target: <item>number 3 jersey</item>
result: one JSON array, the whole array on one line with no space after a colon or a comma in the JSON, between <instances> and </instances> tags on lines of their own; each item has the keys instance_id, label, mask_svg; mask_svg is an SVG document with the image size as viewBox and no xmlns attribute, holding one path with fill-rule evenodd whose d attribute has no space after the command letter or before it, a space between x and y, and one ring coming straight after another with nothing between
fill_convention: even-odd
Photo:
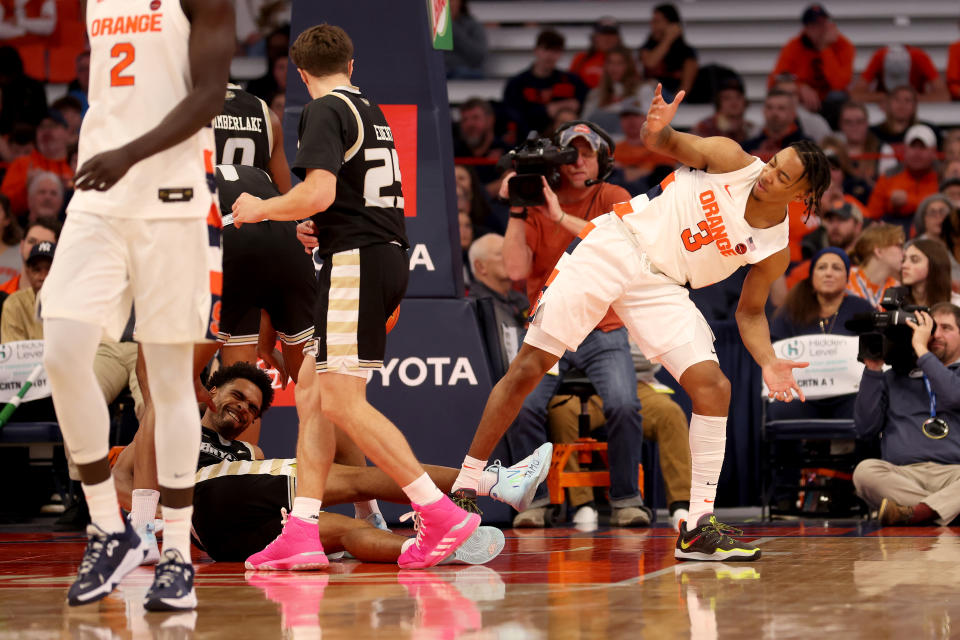
<instances>
[{"instance_id":1,"label":"number 3 jersey","mask_svg":"<svg viewBox=\"0 0 960 640\"><path fill-rule=\"evenodd\" d=\"M83 120L79 138L78 168L99 153L118 148L157 126L188 94L192 87L188 50L191 25L178 0L90 0L87 4L86 25L91 47L89 91L89 108ZM137 163L108 191L75 191L69 209L113 217L136 218L206 218L214 198L213 154L214 144L212 127L206 126L185 140Z\"/></svg>"},{"instance_id":2,"label":"number 3 jersey","mask_svg":"<svg viewBox=\"0 0 960 640\"><path fill-rule=\"evenodd\" d=\"M716 174L685 167L677 170L648 192L616 206L614 210L630 228L653 266L678 283L700 288L723 280L744 265L757 263L783 249L788 243L788 217L773 227L762 229L751 227L745 219L745 209L752 189L765 164L758 158L748 166L733 172Z\"/></svg>"},{"instance_id":3,"label":"number 3 jersey","mask_svg":"<svg viewBox=\"0 0 960 640\"><path fill-rule=\"evenodd\" d=\"M382 243L395 243L407 249L403 208L403 197L398 159L392 132L380 108L361 94L356 87L341 86L305 105L299 123L299 148L291 169L299 178L304 179L308 169L322 169L336 175L336 198L329 208L312 216L318 230L319 254L325 255Z\"/></svg>"}]
</instances>

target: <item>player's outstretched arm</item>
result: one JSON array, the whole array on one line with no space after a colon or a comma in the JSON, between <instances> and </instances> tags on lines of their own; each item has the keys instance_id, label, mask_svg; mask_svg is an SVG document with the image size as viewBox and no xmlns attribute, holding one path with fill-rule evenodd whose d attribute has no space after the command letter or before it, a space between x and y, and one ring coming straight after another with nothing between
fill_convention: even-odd
<instances>
[{"instance_id":1,"label":"player's outstretched arm","mask_svg":"<svg viewBox=\"0 0 960 640\"><path fill-rule=\"evenodd\" d=\"M761 367L764 380L770 392L768 397L788 402L792 400L792 390L802 401L805 397L793 377L792 369L806 367L809 363L778 359L771 344L768 322L764 310L771 286L776 279L783 275L789 263L789 249L785 248L751 267L745 279L739 300L736 315L739 330L744 344L755 360Z\"/></svg>"},{"instance_id":2,"label":"player's outstretched arm","mask_svg":"<svg viewBox=\"0 0 960 640\"><path fill-rule=\"evenodd\" d=\"M687 166L713 173L724 173L738 170L749 165L755 159L732 140L724 137L703 137L675 131L670 124L686 92L680 91L671 103L666 103L661 94L662 86L658 84L643 127L643 140L647 147L660 153L671 156Z\"/></svg>"},{"instance_id":3,"label":"player's outstretched arm","mask_svg":"<svg viewBox=\"0 0 960 640\"><path fill-rule=\"evenodd\" d=\"M247 193L242 193L235 201L232 208L234 223L237 227L247 223L254 223L266 220L288 221L304 219L326 210L334 202L336 195L336 176L331 172L321 169L308 169L304 180L285 194L264 200Z\"/></svg>"},{"instance_id":4,"label":"player's outstretched arm","mask_svg":"<svg viewBox=\"0 0 960 640\"><path fill-rule=\"evenodd\" d=\"M157 126L123 146L97 155L89 159L77 172L75 179L76 188L105 191L119 181L133 164L182 142L211 122L222 109L224 87L228 80L230 62L235 48L234 8L231 0L180 0L191 23L189 46L189 60L193 88L166 116Z\"/></svg>"}]
</instances>

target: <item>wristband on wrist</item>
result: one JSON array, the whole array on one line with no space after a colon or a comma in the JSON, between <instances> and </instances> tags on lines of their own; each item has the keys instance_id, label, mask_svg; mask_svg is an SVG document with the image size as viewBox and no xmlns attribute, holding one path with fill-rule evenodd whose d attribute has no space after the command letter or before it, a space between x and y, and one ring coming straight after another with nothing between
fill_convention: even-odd
<instances>
[{"instance_id":1,"label":"wristband on wrist","mask_svg":"<svg viewBox=\"0 0 960 640\"><path fill-rule=\"evenodd\" d=\"M527 208L524 206L520 212L516 212L511 209L509 213L509 217L519 219L526 220L528 216Z\"/></svg>"}]
</instances>

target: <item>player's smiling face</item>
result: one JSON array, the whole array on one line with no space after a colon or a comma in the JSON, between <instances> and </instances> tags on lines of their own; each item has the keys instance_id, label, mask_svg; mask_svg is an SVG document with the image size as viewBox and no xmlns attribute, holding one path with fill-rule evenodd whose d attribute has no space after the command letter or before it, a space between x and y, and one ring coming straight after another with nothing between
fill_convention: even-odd
<instances>
[{"instance_id":1,"label":"player's smiling face","mask_svg":"<svg viewBox=\"0 0 960 640\"><path fill-rule=\"evenodd\" d=\"M235 378L219 388L211 389L211 396L217 409L213 419L213 429L225 439L234 440L260 416L260 408L262 404L262 394L258 387L250 381L243 378Z\"/></svg>"},{"instance_id":2,"label":"player's smiling face","mask_svg":"<svg viewBox=\"0 0 960 640\"><path fill-rule=\"evenodd\" d=\"M778 152L764 167L752 191L752 196L762 202L787 202L805 193L808 187L804 173L804 166L797 153L793 148L789 147Z\"/></svg>"}]
</instances>

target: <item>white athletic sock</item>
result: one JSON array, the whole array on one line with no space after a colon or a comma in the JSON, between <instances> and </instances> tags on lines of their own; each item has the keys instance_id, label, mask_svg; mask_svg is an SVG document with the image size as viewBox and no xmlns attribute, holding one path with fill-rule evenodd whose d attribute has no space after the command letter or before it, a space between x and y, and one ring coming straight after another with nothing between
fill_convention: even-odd
<instances>
[{"instance_id":1,"label":"white athletic sock","mask_svg":"<svg viewBox=\"0 0 960 640\"><path fill-rule=\"evenodd\" d=\"M492 471L483 471L482 473L476 490L478 496L489 496L491 488L499 481L499 474Z\"/></svg>"},{"instance_id":2,"label":"white athletic sock","mask_svg":"<svg viewBox=\"0 0 960 640\"><path fill-rule=\"evenodd\" d=\"M148 489L134 489L132 492L132 508L130 516L131 521L131 525L135 530L139 531L148 523L153 523L156 516L156 512L159 501L160 495L159 491Z\"/></svg>"},{"instance_id":3,"label":"white athletic sock","mask_svg":"<svg viewBox=\"0 0 960 640\"><path fill-rule=\"evenodd\" d=\"M318 515L323 502L319 499L304 497L295 497L290 515L309 522L318 523Z\"/></svg>"},{"instance_id":4,"label":"white athletic sock","mask_svg":"<svg viewBox=\"0 0 960 640\"><path fill-rule=\"evenodd\" d=\"M355 514L355 519L363 520L374 514L380 514L380 512L377 500L367 500L369 501L354 502Z\"/></svg>"},{"instance_id":5,"label":"white athletic sock","mask_svg":"<svg viewBox=\"0 0 960 640\"><path fill-rule=\"evenodd\" d=\"M694 528L702 515L713 512L718 480L721 472L725 449L727 417L704 416L693 414L690 423L689 441L691 450L692 476L688 529Z\"/></svg>"},{"instance_id":6,"label":"white athletic sock","mask_svg":"<svg viewBox=\"0 0 960 640\"><path fill-rule=\"evenodd\" d=\"M178 550L186 563L191 563L190 542L190 535L193 507L175 508L163 506L162 510L164 522L163 543L162 549L164 553L169 549Z\"/></svg>"},{"instance_id":7,"label":"white athletic sock","mask_svg":"<svg viewBox=\"0 0 960 640\"><path fill-rule=\"evenodd\" d=\"M438 489L425 471L420 477L402 488L403 492L408 496L412 503L420 506L424 506L435 503L443 497L443 493Z\"/></svg>"},{"instance_id":8,"label":"white athletic sock","mask_svg":"<svg viewBox=\"0 0 960 640\"><path fill-rule=\"evenodd\" d=\"M462 467L454 484L451 491L455 491L461 488L467 488L478 492L483 472L487 464L487 460L479 460L466 455Z\"/></svg>"},{"instance_id":9,"label":"white athletic sock","mask_svg":"<svg viewBox=\"0 0 960 640\"><path fill-rule=\"evenodd\" d=\"M81 484L85 495L92 523L96 524L99 528L108 533L118 533L123 531L125 527L121 516L113 478L112 475L106 480L95 485Z\"/></svg>"}]
</instances>

